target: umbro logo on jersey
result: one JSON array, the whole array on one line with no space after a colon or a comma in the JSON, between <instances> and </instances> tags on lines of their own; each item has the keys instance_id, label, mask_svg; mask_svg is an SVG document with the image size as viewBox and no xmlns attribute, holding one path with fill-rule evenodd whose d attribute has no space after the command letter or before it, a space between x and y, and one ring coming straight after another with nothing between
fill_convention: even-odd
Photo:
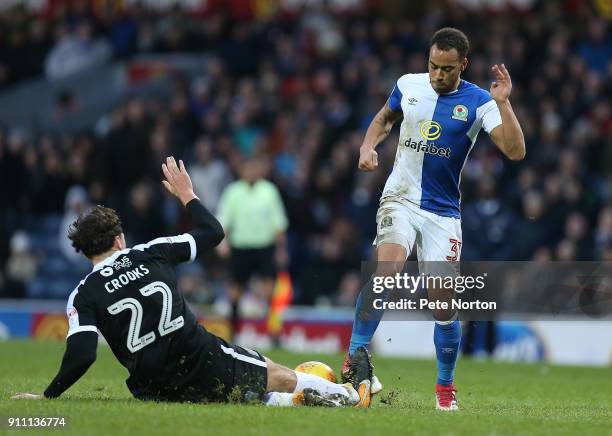
<instances>
[{"instance_id":1,"label":"umbro logo on jersey","mask_svg":"<svg viewBox=\"0 0 612 436\"><path fill-rule=\"evenodd\" d=\"M415 104L419 101L418 100L412 97L406 100L408 105L417 105Z\"/></svg>"},{"instance_id":2,"label":"umbro logo on jersey","mask_svg":"<svg viewBox=\"0 0 612 436\"><path fill-rule=\"evenodd\" d=\"M129 258L125 256L120 259L121 260L117 260L113 263L113 267L117 270L121 269L122 268L127 268L131 267L132 263Z\"/></svg>"}]
</instances>

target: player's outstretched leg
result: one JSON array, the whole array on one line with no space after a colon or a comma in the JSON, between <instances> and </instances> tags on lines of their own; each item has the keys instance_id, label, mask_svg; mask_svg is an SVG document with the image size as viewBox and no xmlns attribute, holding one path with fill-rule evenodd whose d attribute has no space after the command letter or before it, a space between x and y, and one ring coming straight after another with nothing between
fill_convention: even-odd
<instances>
[{"instance_id":1,"label":"player's outstretched leg","mask_svg":"<svg viewBox=\"0 0 612 436\"><path fill-rule=\"evenodd\" d=\"M337 407L342 406L350 406L358 404L360 400L358 392L350 385L340 385L314 375L298 372L277 364L266 358L268 369L267 394L264 401L267 405L276 406L297 406L301 405Z\"/></svg>"},{"instance_id":2,"label":"player's outstretched leg","mask_svg":"<svg viewBox=\"0 0 612 436\"><path fill-rule=\"evenodd\" d=\"M367 349L374 334L380 322L384 311L380 309L374 309L372 301L374 294L372 290L373 282L373 276L366 284L357 298L355 314L349 349L342 364L341 377L342 381L353 384L356 388L359 382L351 371L352 366L352 358L358 348L362 348ZM376 393L382 390L382 386L376 377ZM376 298L382 298L378 294Z\"/></svg>"},{"instance_id":3,"label":"player's outstretched leg","mask_svg":"<svg viewBox=\"0 0 612 436\"><path fill-rule=\"evenodd\" d=\"M342 365L341 374L341 378L343 382L352 384L358 387L358 383L353 376L351 371L352 361L351 357L359 347L367 348L381 320L384 311L379 309L374 309L370 297L374 295L372 291L372 279L363 288L357 299L355 315L349 349ZM372 375L372 394L376 394L382 390L382 385L376 376ZM376 297L381 298L381 296Z\"/></svg>"},{"instance_id":4,"label":"player's outstretched leg","mask_svg":"<svg viewBox=\"0 0 612 436\"><path fill-rule=\"evenodd\" d=\"M453 383L455 369L461 338L461 328L460 323L456 318L448 321L436 321L434 329L434 343L436 351L438 371L436 390L436 408L440 410L453 411L458 409L458 405L456 397L456 390Z\"/></svg>"},{"instance_id":5,"label":"player's outstretched leg","mask_svg":"<svg viewBox=\"0 0 612 436\"><path fill-rule=\"evenodd\" d=\"M353 326L349 348L342 366L341 373L342 381L351 383L357 387L358 382L351 373L351 367L352 357L358 348L363 347L367 349L384 313L383 309L376 309L373 304L375 299L381 299L386 300L391 290L387 289L381 293L373 293L374 278L392 275L402 270L407 252L405 246L395 243L384 243L377 248L377 265L376 272L362 288L357 299ZM376 376L372 374L372 393L376 394L382 390L382 385Z\"/></svg>"},{"instance_id":6,"label":"player's outstretched leg","mask_svg":"<svg viewBox=\"0 0 612 436\"><path fill-rule=\"evenodd\" d=\"M343 382L352 384L358 387L358 383L351 371L352 363L352 356L359 347L367 348L376 329L383 315L384 310L364 310L369 304L371 308L371 303L363 300L370 300L362 297L365 294L373 295L371 290L372 280L370 280L364 288L357 299L355 316L349 349L342 364L341 373L341 378ZM378 378L372 374L372 380L371 393L375 394L381 391L383 387ZM365 290L368 286L370 291Z\"/></svg>"}]
</instances>

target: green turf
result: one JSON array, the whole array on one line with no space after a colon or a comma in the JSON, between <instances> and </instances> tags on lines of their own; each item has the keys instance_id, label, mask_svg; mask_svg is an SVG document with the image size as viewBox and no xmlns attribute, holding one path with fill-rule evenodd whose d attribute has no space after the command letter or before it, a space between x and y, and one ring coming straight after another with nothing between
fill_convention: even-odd
<instances>
[{"instance_id":1,"label":"green turf","mask_svg":"<svg viewBox=\"0 0 612 436\"><path fill-rule=\"evenodd\" d=\"M57 400L17 401L8 399L15 392L41 392L56 373L64 348L63 343L0 341L0 416L5 422L7 416L66 416L67 427L53 434L147 435L162 434L178 435L192 434L203 435L238 434L242 435L339 434L345 435L378 434L394 435L405 434L612 434L612 369L606 368L563 367L540 364L508 364L460 359L457 372L457 380L461 410L455 414L434 411L433 387L435 371L435 361L375 358L376 373L385 385L384 393L376 397L371 410L307 408L278 409L255 405L214 405L145 403L132 399L124 383L127 373L114 358L107 347L99 346L97 361L84 378ZM295 355L283 352L272 352L268 355L278 362L293 366L305 360L322 360L338 369L342 356ZM14 430L11 434L31 434L31 430ZM1 423L0 433L6 433L6 423Z\"/></svg>"}]
</instances>

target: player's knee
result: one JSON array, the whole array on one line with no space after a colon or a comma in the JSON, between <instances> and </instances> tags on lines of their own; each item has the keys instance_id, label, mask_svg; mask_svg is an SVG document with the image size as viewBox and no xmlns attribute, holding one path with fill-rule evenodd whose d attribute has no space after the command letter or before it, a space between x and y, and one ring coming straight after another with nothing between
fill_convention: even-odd
<instances>
[{"instance_id":1,"label":"player's knee","mask_svg":"<svg viewBox=\"0 0 612 436\"><path fill-rule=\"evenodd\" d=\"M281 365L279 365L267 359L268 376L267 389L268 392L293 392L297 382L297 378L294 371Z\"/></svg>"},{"instance_id":2,"label":"player's knee","mask_svg":"<svg viewBox=\"0 0 612 436\"><path fill-rule=\"evenodd\" d=\"M436 321L446 322L447 321L453 321L458 318L457 317L457 313L455 309L449 309L434 309L432 312L433 316Z\"/></svg>"},{"instance_id":3,"label":"player's knee","mask_svg":"<svg viewBox=\"0 0 612 436\"><path fill-rule=\"evenodd\" d=\"M390 276L402 271L406 257L406 251L403 246L396 244L384 244L379 247L379 250L377 255L376 274L378 276Z\"/></svg>"},{"instance_id":4,"label":"player's knee","mask_svg":"<svg viewBox=\"0 0 612 436\"><path fill-rule=\"evenodd\" d=\"M447 321L451 319L452 318L452 314L450 311L441 309L435 309L437 310L433 310L433 316L435 320L440 321Z\"/></svg>"},{"instance_id":5,"label":"player's knee","mask_svg":"<svg viewBox=\"0 0 612 436\"><path fill-rule=\"evenodd\" d=\"M385 243L378 246L377 251L377 261L385 263L387 262L392 263L401 263L402 265L407 257L407 250L403 245L395 243Z\"/></svg>"}]
</instances>

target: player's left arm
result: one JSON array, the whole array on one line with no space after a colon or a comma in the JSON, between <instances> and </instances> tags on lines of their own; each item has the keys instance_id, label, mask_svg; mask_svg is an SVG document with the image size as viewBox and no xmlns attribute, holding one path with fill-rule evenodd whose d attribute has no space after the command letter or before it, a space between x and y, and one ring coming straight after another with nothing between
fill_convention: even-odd
<instances>
[{"instance_id":1,"label":"player's left arm","mask_svg":"<svg viewBox=\"0 0 612 436\"><path fill-rule=\"evenodd\" d=\"M491 68L496 80L491 85L490 93L498 108L501 116L502 123L490 131L490 137L500 150L511 160L517 161L521 160L525 157L526 151L524 136L520 125L510 103L509 98L512 88L512 84L510 75L504 64L499 65L495 65Z\"/></svg>"}]
</instances>

